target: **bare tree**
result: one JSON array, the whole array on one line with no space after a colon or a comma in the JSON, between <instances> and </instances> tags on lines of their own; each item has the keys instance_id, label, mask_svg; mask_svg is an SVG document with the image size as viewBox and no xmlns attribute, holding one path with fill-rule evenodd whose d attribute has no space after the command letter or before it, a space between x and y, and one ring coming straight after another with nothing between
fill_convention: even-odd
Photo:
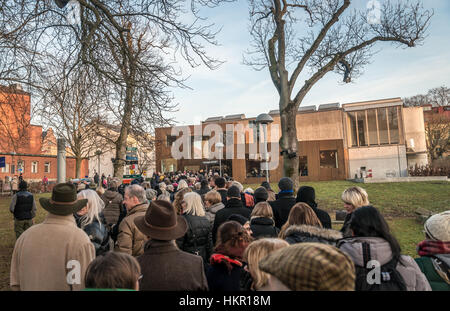
<instances>
[{"instance_id":1,"label":"bare tree","mask_svg":"<svg viewBox=\"0 0 450 311\"><path fill-rule=\"evenodd\" d=\"M426 116L425 125L425 129L427 150L430 158L432 162L442 157L446 153L450 150L450 118L444 114L433 113Z\"/></svg>"},{"instance_id":2,"label":"bare tree","mask_svg":"<svg viewBox=\"0 0 450 311\"><path fill-rule=\"evenodd\" d=\"M444 106L450 106L450 89L445 86L441 86L429 90L425 95L421 94L406 98L403 99L405 106L415 106L432 105L433 107Z\"/></svg>"},{"instance_id":3,"label":"bare tree","mask_svg":"<svg viewBox=\"0 0 450 311\"><path fill-rule=\"evenodd\" d=\"M378 42L389 42L398 46L413 47L423 42L433 13L423 9L420 3L384 1L380 8L380 19L374 22L366 11L350 10L351 0L250 0L250 32L252 37L251 48L244 62L257 70L268 68L273 84L278 92L282 134L280 144L284 165L284 175L292 178L298 185L298 150L296 117L299 106L312 87L328 73L333 72L343 76L344 82L348 83L363 72L363 67L368 64ZM305 80L300 80L301 75L305 75Z\"/></svg>"}]
</instances>

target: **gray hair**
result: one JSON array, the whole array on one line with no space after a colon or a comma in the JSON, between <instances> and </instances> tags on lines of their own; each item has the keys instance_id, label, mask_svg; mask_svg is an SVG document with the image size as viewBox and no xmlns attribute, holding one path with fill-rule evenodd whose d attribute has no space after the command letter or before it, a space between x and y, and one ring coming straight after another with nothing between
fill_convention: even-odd
<instances>
[{"instance_id":1,"label":"gray hair","mask_svg":"<svg viewBox=\"0 0 450 311\"><path fill-rule=\"evenodd\" d=\"M87 199L88 201L87 205L88 209L87 213L81 217L81 224L82 228L92 223L96 218L101 227L101 221L99 215L103 210L105 206L104 202L99 196L96 191L88 189L87 190L83 190L78 193L77 196L78 199Z\"/></svg>"},{"instance_id":2,"label":"gray hair","mask_svg":"<svg viewBox=\"0 0 450 311\"><path fill-rule=\"evenodd\" d=\"M157 191L156 191L153 189L150 188L146 190L146 196L147 200L153 200L155 199L157 195Z\"/></svg>"},{"instance_id":3,"label":"gray hair","mask_svg":"<svg viewBox=\"0 0 450 311\"><path fill-rule=\"evenodd\" d=\"M170 202L171 202L170 197L171 196L165 193L162 194L160 194L157 199L158 200L164 200Z\"/></svg>"},{"instance_id":4,"label":"gray hair","mask_svg":"<svg viewBox=\"0 0 450 311\"><path fill-rule=\"evenodd\" d=\"M243 185L239 182L237 181L233 181L232 184L232 186L234 186L238 187L240 192L242 193L244 188L243 189Z\"/></svg>"},{"instance_id":5,"label":"gray hair","mask_svg":"<svg viewBox=\"0 0 450 311\"><path fill-rule=\"evenodd\" d=\"M128 193L128 195L131 199L131 197L136 197L140 203L147 203L147 200L145 191L143 187L139 185L135 184L133 185L127 186L125 189L125 193Z\"/></svg>"}]
</instances>

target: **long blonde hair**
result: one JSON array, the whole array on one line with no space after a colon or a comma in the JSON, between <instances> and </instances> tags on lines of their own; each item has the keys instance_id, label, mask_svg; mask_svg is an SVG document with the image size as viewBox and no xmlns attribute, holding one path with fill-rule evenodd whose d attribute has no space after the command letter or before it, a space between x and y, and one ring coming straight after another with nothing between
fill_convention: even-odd
<instances>
[{"instance_id":1,"label":"long blonde hair","mask_svg":"<svg viewBox=\"0 0 450 311\"><path fill-rule=\"evenodd\" d=\"M77 196L78 199L87 199L88 201L87 206L88 210L86 214L81 217L81 226L82 228L92 223L96 218L101 227L101 221L99 215L103 210L105 206L104 202L99 196L96 191L88 189L89 190L83 190L78 193Z\"/></svg>"},{"instance_id":2,"label":"long blonde hair","mask_svg":"<svg viewBox=\"0 0 450 311\"><path fill-rule=\"evenodd\" d=\"M288 227L292 225L307 225L314 226L322 228L322 224L315 213L313 209L307 204L303 202L299 202L294 205L290 211L288 218L286 222L281 228L279 235L280 238L285 239L285 233Z\"/></svg>"},{"instance_id":3,"label":"long blonde hair","mask_svg":"<svg viewBox=\"0 0 450 311\"><path fill-rule=\"evenodd\" d=\"M205 212L201 197L198 193L194 192L189 192L184 195L184 199L183 199L186 204L186 206L184 210L183 210L185 213L190 214L196 216L205 216Z\"/></svg>"},{"instance_id":4,"label":"long blonde hair","mask_svg":"<svg viewBox=\"0 0 450 311\"><path fill-rule=\"evenodd\" d=\"M260 270L258 264L261 259L276 250L289 246L287 242L281 239L277 238L263 238L250 243L246 249L243 256L244 261L248 263L248 268L253 280L251 287L253 290L257 290L268 284L269 274L266 273Z\"/></svg>"}]
</instances>

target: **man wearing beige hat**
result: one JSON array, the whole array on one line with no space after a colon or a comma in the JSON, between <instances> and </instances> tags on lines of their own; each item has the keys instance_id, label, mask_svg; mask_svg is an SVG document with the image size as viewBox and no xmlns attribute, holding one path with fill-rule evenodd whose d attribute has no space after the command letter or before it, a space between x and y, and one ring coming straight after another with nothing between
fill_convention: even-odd
<instances>
[{"instance_id":1,"label":"man wearing beige hat","mask_svg":"<svg viewBox=\"0 0 450 311\"><path fill-rule=\"evenodd\" d=\"M355 270L354 265L350 257L336 247L320 243L299 243L281 249L270 254L262 259L259 263L260 270L270 274L268 285L260 289L263 291L281 291L285 290L300 291L353 291L355 287Z\"/></svg>"},{"instance_id":2,"label":"man wearing beige hat","mask_svg":"<svg viewBox=\"0 0 450 311\"><path fill-rule=\"evenodd\" d=\"M45 220L40 224L32 226L21 235L16 242L11 261L10 280L10 285L13 290L32 291L57 291L80 290L84 288L84 275L89 264L95 257L95 249L86 233L77 227L73 214L82 209L87 203L87 199L77 199L76 187L72 184L63 183L56 185L53 189L51 198L40 198L39 202L43 208L49 212Z\"/></svg>"},{"instance_id":3,"label":"man wearing beige hat","mask_svg":"<svg viewBox=\"0 0 450 311\"><path fill-rule=\"evenodd\" d=\"M432 216L424 223L425 240L418 244L417 251L421 257L415 259L422 272L424 273L433 291L450 291L450 211L446 211Z\"/></svg>"},{"instance_id":4,"label":"man wearing beige hat","mask_svg":"<svg viewBox=\"0 0 450 311\"><path fill-rule=\"evenodd\" d=\"M168 201L160 200L156 200L151 202L149 207L144 216L138 216L133 220L138 229L151 239L146 243L144 250L144 254L137 258L141 268L142 276L139 287L140 290L154 291L203 291L208 290L208 286L204 269L202 257L182 251L176 245L175 240L184 236L188 227L186 220L182 216L177 215L175 207Z\"/></svg>"}]
</instances>

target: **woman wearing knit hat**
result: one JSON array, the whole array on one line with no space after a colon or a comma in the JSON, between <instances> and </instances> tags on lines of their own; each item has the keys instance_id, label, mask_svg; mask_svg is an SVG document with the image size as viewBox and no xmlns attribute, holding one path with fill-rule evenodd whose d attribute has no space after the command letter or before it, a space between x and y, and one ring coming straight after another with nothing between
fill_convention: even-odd
<instances>
[{"instance_id":1,"label":"woman wearing knit hat","mask_svg":"<svg viewBox=\"0 0 450 311\"><path fill-rule=\"evenodd\" d=\"M210 291L239 291L241 287L240 283L243 272L243 267L244 265L242 261L243 254L251 240L243 226L235 221L227 221L218 228L217 242L213 254L210 259L210 266L207 271L206 275Z\"/></svg>"},{"instance_id":2,"label":"woman wearing knit hat","mask_svg":"<svg viewBox=\"0 0 450 311\"><path fill-rule=\"evenodd\" d=\"M427 278L433 291L450 291L450 211L446 211L432 216L424 223L425 240L418 244L417 250L421 257L415 259L421 270Z\"/></svg>"}]
</instances>

